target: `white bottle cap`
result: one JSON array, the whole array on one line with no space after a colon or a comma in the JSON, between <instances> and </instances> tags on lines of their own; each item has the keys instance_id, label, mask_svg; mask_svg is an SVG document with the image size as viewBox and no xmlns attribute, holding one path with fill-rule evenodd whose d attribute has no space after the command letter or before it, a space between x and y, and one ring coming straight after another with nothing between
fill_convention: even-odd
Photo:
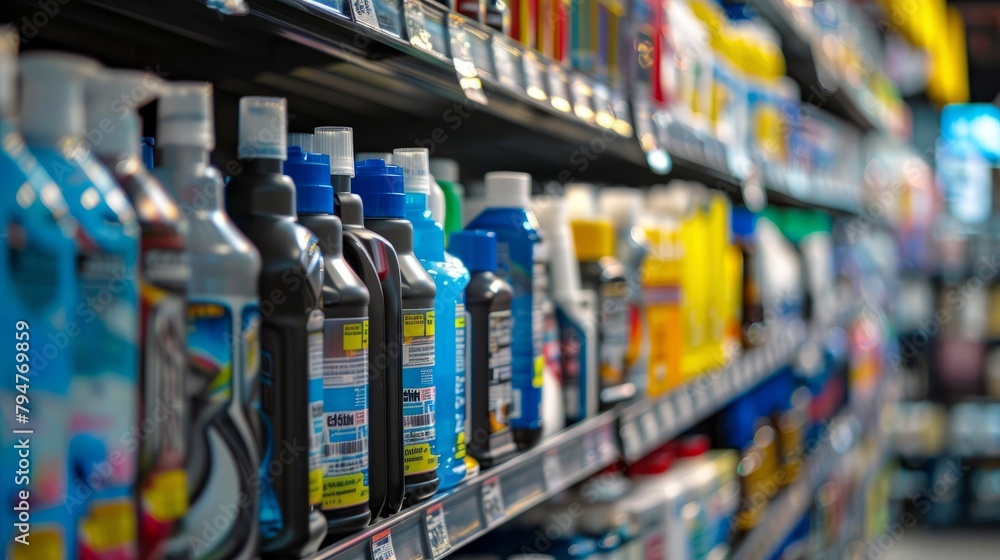
<instances>
[{"instance_id":1,"label":"white bottle cap","mask_svg":"<svg viewBox=\"0 0 1000 560\"><path fill-rule=\"evenodd\" d=\"M332 175L355 177L355 162L353 144L353 129L349 127L325 126L314 129L314 147L318 152L329 156Z\"/></svg>"},{"instance_id":2,"label":"white bottle cap","mask_svg":"<svg viewBox=\"0 0 1000 560\"><path fill-rule=\"evenodd\" d=\"M429 151L425 148L398 148L393 151L392 158L393 164L401 167L404 179L404 192L410 193L430 195Z\"/></svg>"},{"instance_id":3,"label":"white bottle cap","mask_svg":"<svg viewBox=\"0 0 1000 560\"><path fill-rule=\"evenodd\" d=\"M601 210L602 215L608 218L619 229L630 228L639 223L644 212L643 203L643 193L638 189L626 187L611 187L600 190L598 198L598 206Z\"/></svg>"},{"instance_id":4,"label":"white bottle cap","mask_svg":"<svg viewBox=\"0 0 1000 560\"><path fill-rule=\"evenodd\" d=\"M569 183L564 186L564 196L567 206L569 219L584 219L594 217L596 213L595 208L596 189L593 184L585 183Z\"/></svg>"},{"instance_id":5,"label":"white bottle cap","mask_svg":"<svg viewBox=\"0 0 1000 560\"><path fill-rule=\"evenodd\" d=\"M239 103L239 128L237 156L241 159L272 159L284 161L287 157L287 103L286 98L255 96L243 96Z\"/></svg>"},{"instance_id":6,"label":"white bottle cap","mask_svg":"<svg viewBox=\"0 0 1000 560\"><path fill-rule=\"evenodd\" d=\"M297 146L301 148L303 152L316 153L314 149L314 138L312 133L289 133L287 136L287 146Z\"/></svg>"},{"instance_id":7,"label":"white bottle cap","mask_svg":"<svg viewBox=\"0 0 1000 560\"><path fill-rule=\"evenodd\" d=\"M521 172L500 171L487 173L484 178L486 189L486 208L518 208L527 209L529 205L532 179L530 174Z\"/></svg>"},{"instance_id":8,"label":"white bottle cap","mask_svg":"<svg viewBox=\"0 0 1000 560\"><path fill-rule=\"evenodd\" d=\"M15 111L15 107L17 76L17 55L20 38L19 34L11 24L0 30L0 118L12 115Z\"/></svg>"},{"instance_id":9,"label":"white bottle cap","mask_svg":"<svg viewBox=\"0 0 1000 560\"><path fill-rule=\"evenodd\" d=\"M101 156L115 156L125 158L138 155L140 150L141 129L136 110L156 98L164 81L153 73L134 70L105 70L88 77L86 84L86 126L88 131L87 138L94 152Z\"/></svg>"},{"instance_id":10,"label":"white bottle cap","mask_svg":"<svg viewBox=\"0 0 1000 560\"><path fill-rule=\"evenodd\" d=\"M161 93L158 108L157 135L156 142L159 147L171 145L198 147L211 152L215 147L213 99L213 91L212 84L207 82L172 82L165 85Z\"/></svg>"},{"instance_id":11,"label":"white bottle cap","mask_svg":"<svg viewBox=\"0 0 1000 560\"><path fill-rule=\"evenodd\" d=\"M22 77L21 108L19 119L22 133L30 141L53 143L68 137L82 137L85 131L84 88L84 79L100 70L101 66L92 59L72 54L36 51L21 56L20 72Z\"/></svg>"},{"instance_id":12,"label":"white bottle cap","mask_svg":"<svg viewBox=\"0 0 1000 560\"><path fill-rule=\"evenodd\" d=\"M359 152L355 154L355 161L363 161L371 159L380 159L384 160L386 164L392 164L393 162L392 153L386 152Z\"/></svg>"},{"instance_id":13,"label":"white bottle cap","mask_svg":"<svg viewBox=\"0 0 1000 560\"><path fill-rule=\"evenodd\" d=\"M459 164L456 160L444 158L432 158L430 161L430 172L437 180L451 183L455 183L459 182L460 178Z\"/></svg>"}]
</instances>

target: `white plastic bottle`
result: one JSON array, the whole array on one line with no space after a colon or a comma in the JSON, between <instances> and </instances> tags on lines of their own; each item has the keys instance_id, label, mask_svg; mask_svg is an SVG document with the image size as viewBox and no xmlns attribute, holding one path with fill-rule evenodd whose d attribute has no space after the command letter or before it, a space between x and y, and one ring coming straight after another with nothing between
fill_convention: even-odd
<instances>
[{"instance_id":1,"label":"white plastic bottle","mask_svg":"<svg viewBox=\"0 0 1000 560\"><path fill-rule=\"evenodd\" d=\"M563 394L567 421L574 422L596 415L599 409L599 377L597 347L597 304L594 292L581 290L580 266L576 260L572 234L569 227L567 204L565 200L548 196L533 197L532 206L544 233L549 252L551 272L549 293L555 305L560 331L560 346Z\"/></svg>"}]
</instances>

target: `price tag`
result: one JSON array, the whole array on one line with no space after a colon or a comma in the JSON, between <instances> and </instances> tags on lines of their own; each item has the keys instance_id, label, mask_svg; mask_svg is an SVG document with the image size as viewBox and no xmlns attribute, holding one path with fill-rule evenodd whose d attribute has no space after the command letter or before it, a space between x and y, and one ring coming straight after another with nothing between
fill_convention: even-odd
<instances>
[{"instance_id":1,"label":"price tag","mask_svg":"<svg viewBox=\"0 0 1000 560\"><path fill-rule=\"evenodd\" d=\"M493 477L483 482L481 490L482 494L483 512L487 527L497 522L501 521L506 515L506 510L501 489L499 477Z\"/></svg>"},{"instance_id":2,"label":"price tag","mask_svg":"<svg viewBox=\"0 0 1000 560\"><path fill-rule=\"evenodd\" d=\"M569 80L563 67L558 63L549 63L547 77L548 81L548 89L550 102L555 109L562 112L567 113L572 112L571 98L569 92Z\"/></svg>"},{"instance_id":3,"label":"price tag","mask_svg":"<svg viewBox=\"0 0 1000 560\"><path fill-rule=\"evenodd\" d=\"M659 424L657 420L656 410L651 409L647 411L644 411L640 417L640 420L645 441L653 441L658 440L660 434L659 431Z\"/></svg>"},{"instance_id":4,"label":"price tag","mask_svg":"<svg viewBox=\"0 0 1000 560\"><path fill-rule=\"evenodd\" d=\"M604 83L594 79L592 90L592 101L595 114L595 120L598 125L609 129L613 127L615 123L615 118L612 105L610 88Z\"/></svg>"},{"instance_id":5,"label":"price tag","mask_svg":"<svg viewBox=\"0 0 1000 560\"><path fill-rule=\"evenodd\" d=\"M629 137L633 135L629 106L627 99L626 94L623 90L614 90L611 94L611 102L613 115L615 119L614 129L616 133L622 136Z\"/></svg>"},{"instance_id":6,"label":"price tag","mask_svg":"<svg viewBox=\"0 0 1000 560\"><path fill-rule=\"evenodd\" d=\"M676 414L672 399L670 398L666 398L661 400L657 408L660 417L660 421L666 433L670 433L675 429L676 419Z\"/></svg>"},{"instance_id":7,"label":"price tag","mask_svg":"<svg viewBox=\"0 0 1000 560\"><path fill-rule=\"evenodd\" d=\"M676 411L679 425L686 427L692 420L694 412L692 398L686 389L683 388L678 390L675 398L676 400Z\"/></svg>"},{"instance_id":8,"label":"price tag","mask_svg":"<svg viewBox=\"0 0 1000 560\"><path fill-rule=\"evenodd\" d=\"M714 391L717 398L723 400L728 399L730 392L729 387L732 371L732 364L721 371L714 374L712 378Z\"/></svg>"},{"instance_id":9,"label":"price tag","mask_svg":"<svg viewBox=\"0 0 1000 560\"><path fill-rule=\"evenodd\" d=\"M453 62L460 85L467 98L484 105L489 104L487 99L472 56L472 47L463 17L451 12L448 17L448 25L450 41L450 48Z\"/></svg>"},{"instance_id":10,"label":"price tag","mask_svg":"<svg viewBox=\"0 0 1000 560\"><path fill-rule=\"evenodd\" d=\"M406 24L407 36L411 45L424 51L434 54L439 54L434 51L430 33L428 29L424 11L421 3L417 0L403 0L405 20Z\"/></svg>"},{"instance_id":11,"label":"price tag","mask_svg":"<svg viewBox=\"0 0 1000 560\"><path fill-rule=\"evenodd\" d=\"M546 72L545 65L534 52L526 50L523 57L525 80L525 90L529 97L539 101L548 101L544 76Z\"/></svg>"},{"instance_id":12,"label":"price tag","mask_svg":"<svg viewBox=\"0 0 1000 560\"><path fill-rule=\"evenodd\" d=\"M398 38L402 38L404 27L402 11L400 0L366 0L374 6L374 14L377 20L377 25L376 29L385 34ZM357 0L352 0L352 10L355 9L354 4Z\"/></svg>"},{"instance_id":13,"label":"price tag","mask_svg":"<svg viewBox=\"0 0 1000 560\"><path fill-rule=\"evenodd\" d=\"M600 429L597 435L598 444L598 448L602 463L612 463L618 456L617 446L613 440L613 433L610 426Z\"/></svg>"},{"instance_id":14,"label":"price tag","mask_svg":"<svg viewBox=\"0 0 1000 560\"><path fill-rule=\"evenodd\" d=\"M496 68L496 75L499 82L506 87L518 93L525 93L524 88L522 68L522 52L501 34L494 34L492 38L494 59Z\"/></svg>"},{"instance_id":15,"label":"price tag","mask_svg":"<svg viewBox=\"0 0 1000 560\"><path fill-rule=\"evenodd\" d=\"M561 487L564 479L563 474L560 457L558 449L553 449L546 452L543 456L543 473L545 477L546 487L547 492L555 492Z\"/></svg>"},{"instance_id":16,"label":"price tag","mask_svg":"<svg viewBox=\"0 0 1000 560\"><path fill-rule=\"evenodd\" d=\"M573 105L574 113L581 119L591 124L595 124L595 113L593 107L593 91L589 82L585 76L579 73L574 73L570 81L571 101Z\"/></svg>"},{"instance_id":17,"label":"price tag","mask_svg":"<svg viewBox=\"0 0 1000 560\"><path fill-rule=\"evenodd\" d=\"M431 548L432 556L435 559L444 557L451 551L452 547L447 529L443 504L439 503L427 509L426 514L426 522L427 538Z\"/></svg>"},{"instance_id":18,"label":"price tag","mask_svg":"<svg viewBox=\"0 0 1000 560\"><path fill-rule=\"evenodd\" d=\"M385 529L372 537L372 554L373 560L396 560L396 558L391 538L391 529Z\"/></svg>"},{"instance_id":19,"label":"price tag","mask_svg":"<svg viewBox=\"0 0 1000 560\"><path fill-rule=\"evenodd\" d=\"M641 449L641 440L637 423L633 420L627 420L622 425L620 431L620 436L622 440L623 450L627 457L636 457Z\"/></svg>"},{"instance_id":20,"label":"price tag","mask_svg":"<svg viewBox=\"0 0 1000 560\"><path fill-rule=\"evenodd\" d=\"M376 9L372 0L351 0L350 6L353 13L353 17L355 22L378 31L382 31L376 14Z\"/></svg>"}]
</instances>

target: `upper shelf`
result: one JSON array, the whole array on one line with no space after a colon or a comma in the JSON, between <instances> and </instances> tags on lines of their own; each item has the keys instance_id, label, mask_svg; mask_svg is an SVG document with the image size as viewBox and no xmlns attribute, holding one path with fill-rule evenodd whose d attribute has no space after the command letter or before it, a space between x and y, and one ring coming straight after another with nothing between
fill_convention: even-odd
<instances>
[{"instance_id":1,"label":"upper shelf","mask_svg":"<svg viewBox=\"0 0 1000 560\"><path fill-rule=\"evenodd\" d=\"M94 56L110 65L150 69L169 79L211 80L216 86L217 163L235 157L238 95L277 95L289 98L289 131L309 131L316 126L334 124L354 127L357 151L385 151L397 146L428 146L433 156L451 157L461 162L463 179L479 178L487 171L513 168L531 173L539 180L606 182L612 184L651 185L673 178L698 181L742 199L744 182L729 169L724 146L692 134L675 135L672 129L661 131L662 157L646 156L639 140L642 127L634 124L627 92L610 90L592 78L539 59L542 99L531 94L529 72L518 73L524 81L512 86L495 63L492 75L480 68L494 64L490 32L466 20L459 26L475 52L465 53L474 63L488 103L475 102L461 85L448 38L454 39L454 21L464 19L424 0L398 0L405 12L417 6L429 31L426 46L367 27L308 0L250 0L247 16L225 16L193 0L81 0L67 4L41 28L22 29L25 48L55 47ZM856 195L844 197L818 178L799 181L796 188L764 176L763 183L772 204L811 206L838 212L857 212ZM34 0L8 0L0 8L0 21L29 21L38 8ZM518 47L513 50L525 68L532 51Z\"/></svg>"},{"instance_id":2,"label":"upper shelf","mask_svg":"<svg viewBox=\"0 0 1000 560\"><path fill-rule=\"evenodd\" d=\"M786 57L788 73L799 85L804 102L828 111L854 124L864 131L876 131L885 135L891 134L893 130L891 118L878 102L873 93L866 88L853 87L840 75L822 48L819 36L800 21L783 0L747 0L775 29L782 39L782 49Z\"/></svg>"}]
</instances>

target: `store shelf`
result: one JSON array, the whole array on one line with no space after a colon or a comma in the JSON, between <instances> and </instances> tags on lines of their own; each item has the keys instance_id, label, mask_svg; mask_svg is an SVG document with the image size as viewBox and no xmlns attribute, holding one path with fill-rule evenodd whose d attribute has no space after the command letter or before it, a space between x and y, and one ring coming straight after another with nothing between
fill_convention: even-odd
<instances>
[{"instance_id":1,"label":"store shelf","mask_svg":"<svg viewBox=\"0 0 1000 560\"><path fill-rule=\"evenodd\" d=\"M728 366L702 376L659 399L642 401L623 409L620 415L618 428L624 459L628 461L638 460L706 418L722 409L733 400L769 377L785 364L789 363L798 347L805 339L805 329L787 323L781 327L768 329L768 343L762 347L752 349Z\"/></svg>"},{"instance_id":2,"label":"store shelf","mask_svg":"<svg viewBox=\"0 0 1000 560\"><path fill-rule=\"evenodd\" d=\"M641 403L607 412L570 428L515 458L483 473L452 490L371 527L367 530L321 551L313 560L360 560L374 557L375 551L389 536L396 558L439 558L479 537L498 525L565 490L583 479L620 460L630 461L642 455L649 446L665 443L723 407L739 394L775 371L790 358L801 337L795 333L804 329L774 329L771 343L740 358L731 366L705 377L706 382L690 384L653 403Z\"/></svg>"},{"instance_id":3,"label":"store shelf","mask_svg":"<svg viewBox=\"0 0 1000 560\"><path fill-rule=\"evenodd\" d=\"M750 4L772 25L781 37L783 50L786 56L788 73L800 86L803 101L826 110L853 123L864 131L876 131L888 135L889 127L885 117L881 113L873 94L869 91L852 87L841 78L823 51L816 33L797 17L783 0L749 0Z\"/></svg>"},{"instance_id":4,"label":"store shelf","mask_svg":"<svg viewBox=\"0 0 1000 560\"><path fill-rule=\"evenodd\" d=\"M216 86L217 164L224 164L236 154L237 97L243 95L279 95L289 99L290 131L303 131L332 123L353 127L357 151L383 151L399 145L424 145L436 156L459 159L465 179L480 177L487 171L513 167L533 174L539 180L607 182L613 184L652 185L673 178L702 182L741 201L743 179L729 168L725 147L717 141L669 126L658 133L667 152L667 162L650 162L640 145L627 92L609 90L592 78L542 61L541 76L562 75L566 78L544 85L549 101L527 96L527 86L514 86L481 68L495 62L488 55L475 63L488 103L472 102L460 84L448 42L447 15L436 3L425 0L397 0L403 11L418 6L432 32L434 48L418 48L405 39L366 27L310 0L249 0L249 14L226 17L195 0L79 0L65 5L42 28L22 29L26 48L53 47L96 57L110 65L151 69L170 80L191 79L212 81ZM816 207L838 212L853 212L853 207L819 203L818 193L826 191L817 178L801 190L763 181L771 204ZM9 0L0 7L0 21L29 21L39 8L34 0ZM560 111L550 98L572 97L571 111ZM474 45L483 45L484 30L473 26L468 28L478 34ZM146 118L147 131L156 119ZM536 54L521 48L521 55Z\"/></svg>"},{"instance_id":5,"label":"store shelf","mask_svg":"<svg viewBox=\"0 0 1000 560\"><path fill-rule=\"evenodd\" d=\"M892 402L897 402L901 392L900 385L888 371L881 373L885 378L868 401L860 404L855 403L834 417L818 440L806 443L806 450L813 449L797 480L779 492L768 504L764 519L738 543L730 556L730 560L760 560L771 558L812 505L816 492L840 466L849 452L869 438L878 438L875 447L883 451L870 457L869 463L863 471L869 472L878 468L890 458L889 446L880 428L881 411Z\"/></svg>"}]
</instances>

